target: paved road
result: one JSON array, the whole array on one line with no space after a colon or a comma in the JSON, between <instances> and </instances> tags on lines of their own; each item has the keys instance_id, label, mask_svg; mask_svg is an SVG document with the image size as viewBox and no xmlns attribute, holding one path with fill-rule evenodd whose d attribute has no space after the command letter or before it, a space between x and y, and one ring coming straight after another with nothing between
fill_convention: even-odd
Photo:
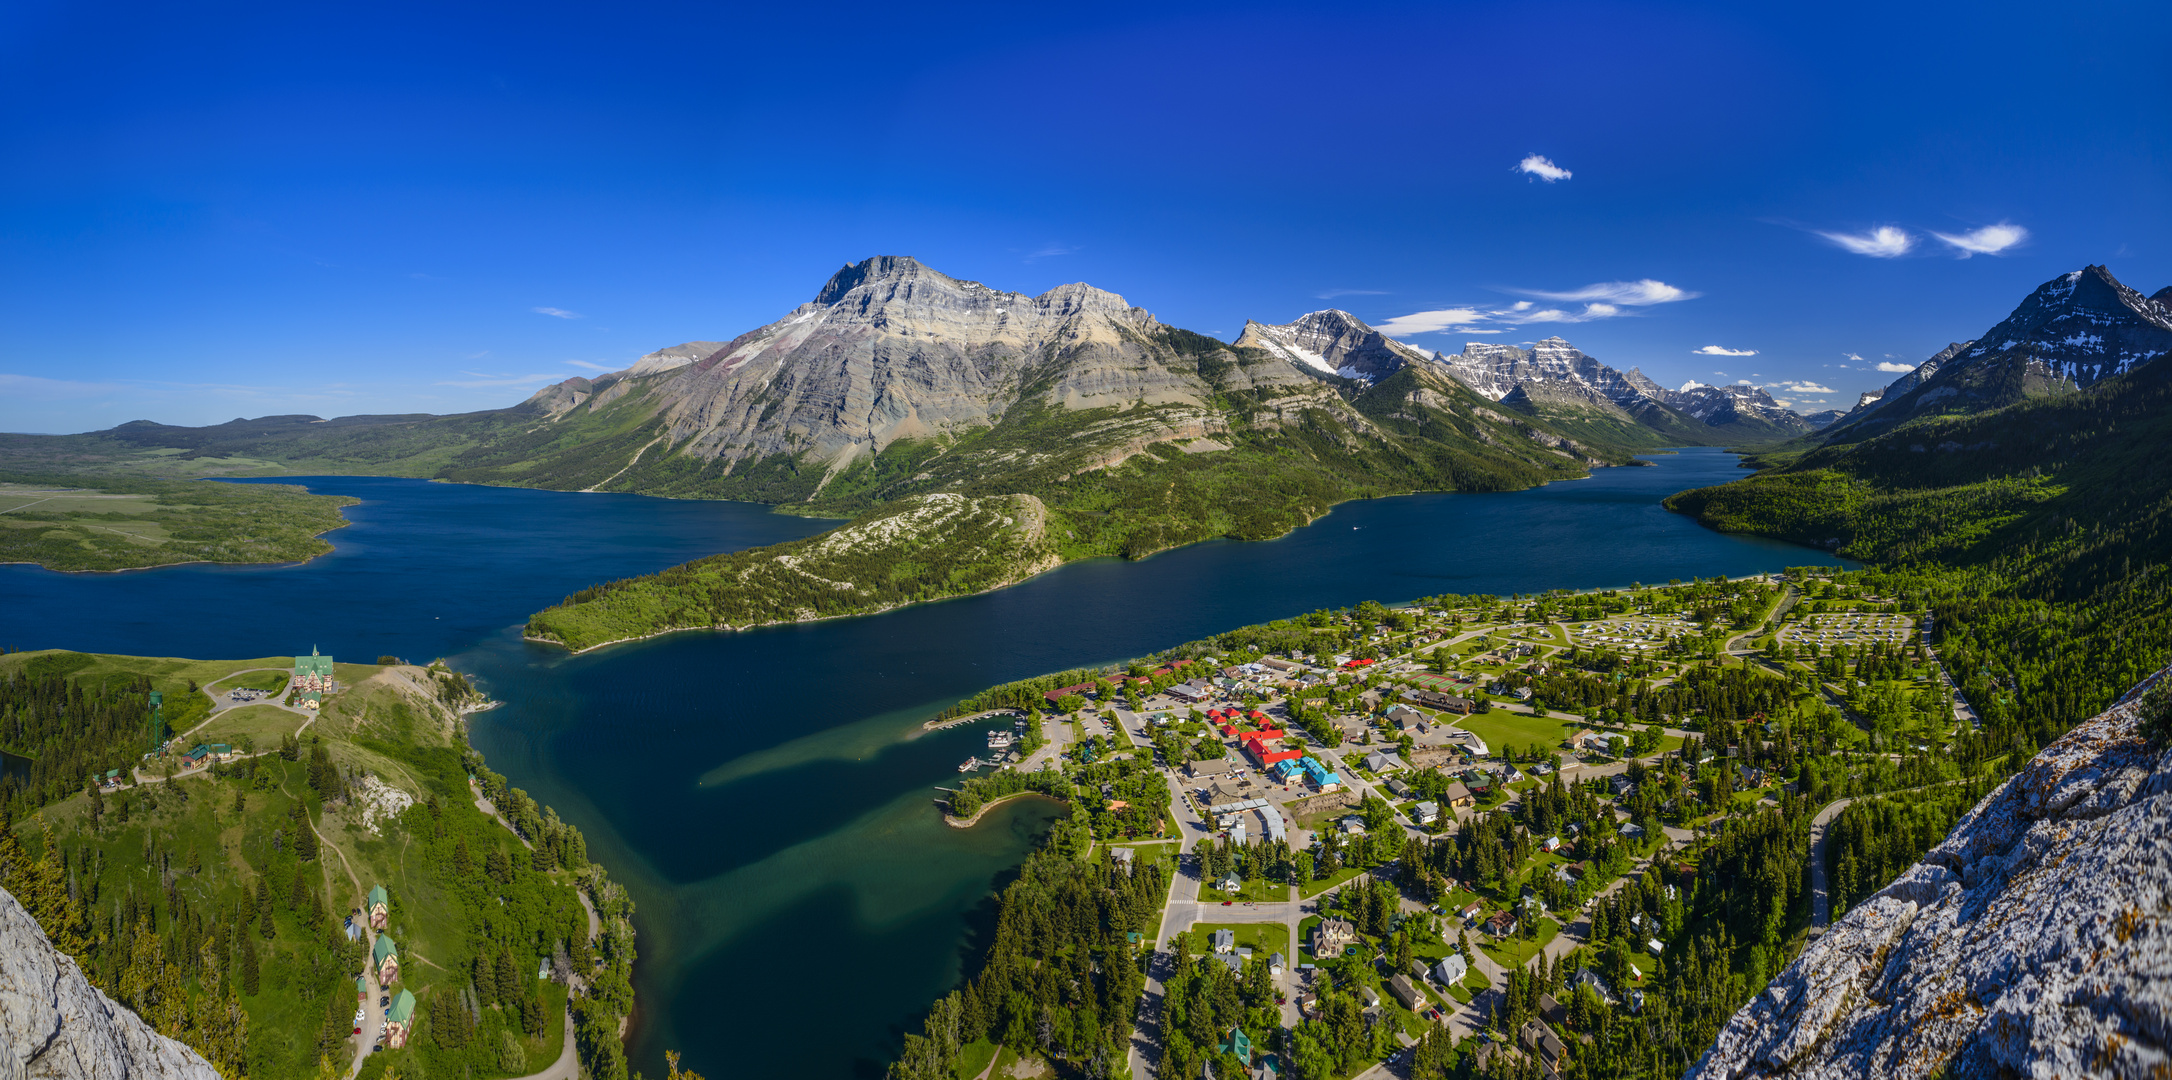
<instances>
[{"instance_id":1,"label":"paved road","mask_svg":"<svg viewBox=\"0 0 2172 1080\"><path fill-rule=\"evenodd\" d=\"M1829 804L1813 819L1810 835L1810 885L1812 896L1812 918L1808 936L1813 940L1824 933L1830 921L1830 897L1827 876L1827 826L1841 814L1856 799L1844 798Z\"/></svg>"}]
</instances>

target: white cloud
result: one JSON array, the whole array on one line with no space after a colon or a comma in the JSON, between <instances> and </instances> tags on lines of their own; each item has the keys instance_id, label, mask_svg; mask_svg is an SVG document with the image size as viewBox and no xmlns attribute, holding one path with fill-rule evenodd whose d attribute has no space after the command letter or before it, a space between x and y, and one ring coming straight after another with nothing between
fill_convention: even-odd
<instances>
[{"instance_id":1,"label":"white cloud","mask_svg":"<svg viewBox=\"0 0 2172 1080\"><path fill-rule=\"evenodd\" d=\"M1787 392L1798 394L1823 394L1837 392L1829 388L1812 382L1802 381L1787 381L1780 384Z\"/></svg>"},{"instance_id":2,"label":"white cloud","mask_svg":"<svg viewBox=\"0 0 2172 1080\"><path fill-rule=\"evenodd\" d=\"M486 373L464 371L460 373L471 377L467 380L441 380L436 385L473 388L521 386L557 382L564 378L563 373L545 373L518 375L507 373Z\"/></svg>"},{"instance_id":3,"label":"white cloud","mask_svg":"<svg viewBox=\"0 0 2172 1080\"><path fill-rule=\"evenodd\" d=\"M1957 250L1959 258L1968 258L1975 254L1998 254L2026 240L2029 234L2023 227L2003 222L1960 234L1932 232L1933 236Z\"/></svg>"},{"instance_id":4,"label":"white cloud","mask_svg":"<svg viewBox=\"0 0 2172 1080\"><path fill-rule=\"evenodd\" d=\"M1727 377L1727 373L1720 371L1715 371L1711 373L1717 377Z\"/></svg>"},{"instance_id":5,"label":"white cloud","mask_svg":"<svg viewBox=\"0 0 2172 1080\"><path fill-rule=\"evenodd\" d=\"M1548 183L1567 179L1574 175L1571 171L1558 166L1546 157L1536 154L1531 154L1522 159L1516 167L1517 171L1533 176Z\"/></svg>"},{"instance_id":6,"label":"white cloud","mask_svg":"<svg viewBox=\"0 0 2172 1080\"><path fill-rule=\"evenodd\" d=\"M1737 385L1752 385L1750 379L1744 378L1736 380Z\"/></svg>"},{"instance_id":7,"label":"white cloud","mask_svg":"<svg viewBox=\"0 0 2172 1080\"><path fill-rule=\"evenodd\" d=\"M566 360L565 364L600 372L612 372L620 369L600 364L576 360Z\"/></svg>"},{"instance_id":8,"label":"white cloud","mask_svg":"<svg viewBox=\"0 0 2172 1080\"><path fill-rule=\"evenodd\" d=\"M1851 352L1844 352L1843 354L1847 359L1858 362L1862 361L1863 357L1858 354Z\"/></svg>"},{"instance_id":9,"label":"white cloud","mask_svg":"<svg viewBox=\"0 0 2172 1080\"><path fill-rule=\"evenodd\" d=\"M1486 313L1474 308L1450 308L1419 312L1396 317L1378 325L1376 329L1390 336L1442 331L1460 325L1482 320L1488 317Z\"/></svg>"},{"instance_id":10,"label":"white cloud","mask_svg":"<svg viewBox=\"0 0 2172 1080\"><path fill-rule=\"evenodd\" d=\"M1916 365L1886 361L1882 361L1875 365L1875 370L1888 373L1907 373L1915 370Z\"/></svg>"},{"instance_id":11,"label":"white cloud","mask_svg":"<svg viewBox=\"0 0 2172 1080\"><path fill-rule=\"evenodd\" d=\"M1484 333L1497 331L1477 329L1476 323L1496 323L1511 327L1534 323L1579 323L1636 314L1625 309L1690 299L1700 295L1650 278L1632 282L1603 282L1564 292L1529 290L1507 290L1545 299L1582 302L1582 308L1539 307L1531 300L1520 300L1502 308L1460 307L1430 310L1399 316L1379 324L1377 328L1393 336L1433 332Z\"/></svg>"},{"instance_id":12,"label":"white cloud","mask_svg":"<svg viewBox=\"0 0 2172 1080\"><path fill-rule=\"evenodd\" d=\"M1508 291L1544 299L1562 301L1597 301L1630 306L1646 306L1692 299L1702 294L1685 290L1654 279L1642 279L1635 281L1601 282L1564 292L1518 289Z\"/></svg>"},{"instance_id":13,"label":"white cloud","mask_svg":"<svg viewBox=\"0 0 2172 1080\"><path fill-rule=\"evenodd\" d=\"M1024 261L1030 263L1043 258L1063 256L1075 253L1079 248L1075 246L1069 246L1052 242L1043 245L1025 255Z\"/></svg>"},{"instance_id":14,"label":"white cloud","mask_svg":"<svg viewBox=\"0 0 2172 1080\"><path fill-rule=\"evenodd\" d=\"M578 313L552 306L538 306L531 308L533 312L563 319L578 319L584 317Z\"/></svg>"},{"instance_id":15,"label":"white cloud","mask_svg":"<svg viewBox=\"0 0 2172 1080\"><path fill-rule=\"evenodd\" d=\"M1695 350L1694 354L1736 357L1743 357L1757 355L1758 350L1735 350L1716 345L1708 345Z\"/></svg>"},{"instance_id":16,"label":"white cloud","mask_svg":"<svg viewBox=\"0 0 2172 1080\"><path fill-rule=\"evenodd\" d=\"M1334 288L1315 294L1316 299L1334 299L1346 296L1362 296L1389 295L1388 291L1380 290Z\"/></svg>"},{"instance_id":17,"label":"white cloud","mask_svg":"<svg viewBox=\"0 0 2172 1080\"><path fill-rule=\"evenodd\" d=\"M1902 229L1892 226L1879 226L1864 234L1853 234L1819 231L1819 235L1850 252L1871 257L1890 258L1904 255L1914 247L1917 238Z\"/></svg>"}]
</instances>

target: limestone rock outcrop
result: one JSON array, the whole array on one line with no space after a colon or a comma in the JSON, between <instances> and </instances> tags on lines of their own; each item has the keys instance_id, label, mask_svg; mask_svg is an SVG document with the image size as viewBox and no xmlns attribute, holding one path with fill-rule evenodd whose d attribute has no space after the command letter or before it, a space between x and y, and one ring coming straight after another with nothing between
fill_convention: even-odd
<instances>
[{"instance_id":1,"label":"limestone rock outcrop","mask_svg":"<svg viewBox=\"0 0 2172 1080\"><path fill-rule=\"evenodd\" d=\"M0 1080L218 1080L218 1073L204 1058L182 1043L157 1033L140 1016L111 1000L90 984L73 959L55 950L35 920L10 893L0 889Z\"/></svg>"},{"instance_id":2,"label":"limestone rock outcrop","mask_svg":"<svg viewBox=\"0 0 2172 1080\"><path fill-rule=\"evenodd\" d=\"M2057 741L1964 817L1948 837L1890 886L1858 905L1735 1016L1688 1075L1693 1080L1777 1077L1826 1078L2162 1077L2172 1073L2172 752L2144 741L2135 713L2145 685Z\"/></svg>"}]
</instances>

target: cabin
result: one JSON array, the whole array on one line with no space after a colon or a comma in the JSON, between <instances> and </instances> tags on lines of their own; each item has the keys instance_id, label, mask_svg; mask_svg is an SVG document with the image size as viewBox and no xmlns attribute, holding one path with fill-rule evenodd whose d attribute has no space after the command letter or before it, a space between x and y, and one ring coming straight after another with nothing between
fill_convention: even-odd
<instances>
[{"instance_id":1,"label":"cabin","mask_svg":"<svg viewBox=\"0 0 2172 1080\"><path fill-rule=\"evenodd\" d=\"M1475 797L1469 788L1460 781L1451 781L1447 786L1444 797L1449 806L1460 809L1472 807L1475 803Z\"/></svg>"},{"instance_id":2,"label":"cabin","mask_svg":"<svg viewBox=\"0 0 2172 1080\"><path fill-rule=\"evenodd\" d=\"M399 963L394 943L388 935L378 935L372 949L373 964L377 971L379 984L388 987L398 981L399 973Z\"/></svg>"},{"instance_id":3,"label":"cabin","mask_svg":"<svg viewBox=\"0 0 2172 1080\"><path fill-rule=\"evenodd\" d=\"M399 1049L405 1046L413 1026L415 1006L415 998L411 992L403 987L395 997L386 1018L384 1035L388 1049Z\"/></svg>"},{"instance_id":4,"label":"cabin","mask_svg":"<svg viewBox=\"0 0 2172 1080\"><path fill-rule=\"evenodd\" d=\"M389 917L389 892L380 884L373 886L367 897L367 921L372 929L381 931L386 928Z\"/></svg>"},{"instance_id":5,"label":"cabin","mask_svg":"<svg viewBox=\"0 0 2172 1080\"><path fill-rule=\"evenodd\" d=\"M1430 825L1436 823L1440 817L1440 808L1438 804L1430 801L1420 801L1413 809L1414 820L1421 825Z\"/></svg>"},{"instance_id":6,"label":"cabin","mask_svg":"<svg viewBox=\"0 0 2172 1080\"><path fill-rule=\"evenodd\" d=\"M1515 916L1508 911L1504 910L1496 913L1486 921L1485 926L1486 931L1496 937L1506 937L1512 935L1517 931L1519 924Z\"/></svg>"},{"instance_id":7,"label":"cabin","mask_svg":"<svg viewBox=\"0 0 2172 1080\"><path fill-rule=\"evenodd\" d=\"M1388 981L1390 991L1404 1007L1414 1012L1420 1011L1429 1004L1424 992L1406 975L1398 973Z\"/></svg>"}]
</instances>

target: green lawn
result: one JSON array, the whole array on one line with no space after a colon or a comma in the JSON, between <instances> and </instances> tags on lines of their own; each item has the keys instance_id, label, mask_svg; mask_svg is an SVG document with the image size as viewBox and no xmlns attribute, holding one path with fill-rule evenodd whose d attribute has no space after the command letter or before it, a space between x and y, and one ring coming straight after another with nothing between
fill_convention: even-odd
<instances>
[{"instance_id":1,"label":"green lawn","mask_svg":"<svg viewBox=\"0 0 2172 1080\"><path fill-rule=\"evenodd\" d=\"M1480 946L1490 956L1505 969L1513 969L1522 967L1559 933L1559 924L1550 918L1540 918L1538 938L1529 940L1519 937L1486 942Z\"/></svg>"},{"instance_id":2,"label":"green lawn","mask_svg":"<svg viewBox=\"0 0 2172 1080\"><path fill-rule=\"evenodd\" d=\"M1306 882L1299 890L1301 899L1309 899L1327 890L1352 879L1364 871L1360 868L1345 866L1329 877Z\"/></svg>"},{"instance_id":3,"label":"green lawn","mask_svg":"<svg viewBox=\"0 0 2172 1080\"><path fill-rule=\"evenodd\" d=\"M217 692L246 688L275 693L286 686L290 673L285 670L260 670L248 672L205 684L205 689Z\"/></svg>"},{"instance_id":4,"label":"green lawn","mask_svg":"<svg viewBox=\"0 0 2172 1080\"><path fill-rule=\"evenodd\" d=\"M1318 959L1311 950L1311 943L1315 929L1322 920L1322 916L1312 915L1302 920L1299 926L1299 962L1317 963Z\"/></svg>"},{"instance_id":5,"label":"green lawn","mask_svg":"<svg viewBox=\"0 0 2172 1080\"><path fill-rule=\"evenodd\" d=\"M997 1056L1000 1047L983 1037L963 1047L953 1065L953 1075L959 1080L975 1080Z\"/></svg>"},{"instance_id":6,"label":"green lawn","mask_svg":"<svg viewBox=\"0 0 2172 1080\"><path fill-rule=\"evenodd\" d=\"M1113 844L1109 846L1128 849L1135 852L1134 859L1139 865L1158 865L1173 874L1180 841L1163 841Z\"/></svg>"},{"instance_id":7,"label":"green lawn","mask_svg":"<svg viewBox=\"0 0 2172 1080\"><path fill-rule=\"evenodd\" d=\"M1211 936L1214 931L1225 929L1235 931L1237 948L1253 948L1262 960L1274 952L1283 952L1287 959L1289 947L1288 926L1282 922L1269 923L1196 923L1187 931L1190 953L1194 956L1208 955L1212 950Z\"/></svg>"},{"instance_id":8,"label":"green lawn","mask_svg":"<svg viewBox=\"0 0 2172 1080\"><path fill-rule=\"evenodd\" d=\"M281 738L298 730L306 718L269 704L254 704L227 710L190 737L191 744L221 742L240 747L244 737L251 738L257 750L276 749Z\"/></svg>"},{"instance_id":9,"label":"green lawn","mask_svg":"<svg viewBox=\"0 0 2172 1080\"><path fill-rule=\"evenodd\" d=\"M1487 743L1488 749L1497 754L1504 745L1512 743L1523 748L1535 743L1550 749L1557 749L1567 734L1567 727L1559 716L1537 717L1496 707L1489 713L1471 715L1460 719L1457 725L1476 734Z\"/></svg>"},{"instance_id":10,"label":"green lawn","mask_svg":"<svg viewBox=\"0 0 2172 1080\"><path fill-rule=\"evenodd\" d=\"M1202 884L1200 891L1200 901L1209 903L1230 902L1282 902L1287 900L1289 887L1286 881L1270 881L1263 879L1246 879L1238 892L1225 892L1208 884Z\"/></svg>"}]
</instances>

